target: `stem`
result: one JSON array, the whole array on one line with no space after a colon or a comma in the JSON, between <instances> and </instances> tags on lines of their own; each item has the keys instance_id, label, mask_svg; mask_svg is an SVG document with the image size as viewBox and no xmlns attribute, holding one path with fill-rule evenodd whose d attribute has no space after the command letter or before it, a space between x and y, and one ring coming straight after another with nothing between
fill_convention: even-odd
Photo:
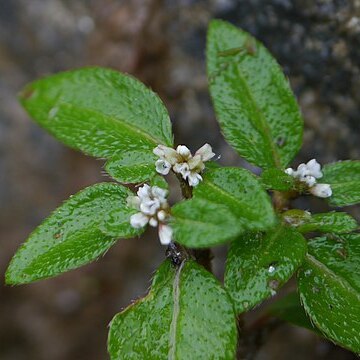
<instances>
[{"instance_id":1,"label":"stem","mask_svg":"<svg viewBox=\"0 0 360 360\"><path fill-rule=\"evenodd\" d=\"M209 248L201 249L188 249L184 247L179 244L175 243L175 246L180 249L188 255L188 257L192 257L201 265L210 272L212 272L212 266L211 262L213 258L213 254ZM182 194L185 199L190 199L193 195L192 187L184 180L180 174L176 174L179 181Z\"/></svg>"},{"instance_id":2,"label":"stem","mask_svg":"<svg viewBox=\"0 0 360 360\"><path fill-rule=\"evenodd\" d=\"M273 194L273 203L275 208L277 212L283 212L289 209L290 205L290 194L286 192L274 191Z\"/></svg>"}]
</instances>

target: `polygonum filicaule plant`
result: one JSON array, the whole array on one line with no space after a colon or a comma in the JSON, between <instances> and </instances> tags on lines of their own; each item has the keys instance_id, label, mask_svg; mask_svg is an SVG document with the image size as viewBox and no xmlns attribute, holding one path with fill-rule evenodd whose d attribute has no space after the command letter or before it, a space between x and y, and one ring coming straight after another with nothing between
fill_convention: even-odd
<instances>
[{"instance_id":1,"label":"polygonum filicaule plant","mask_svg":"<svg viewBox=\"0 0 360 360\"><path fill-rule=\"evenodd\" d=\"M247 33L223 21L211 21L207 43L207 66L210 90L216 113L225 139L246 160L263 169L260 178L243 168L218 166L215 162L213 148L207 143L193 153L184 145L174 146L169 115L158 96L133 77L108 69L87 68L62 73L39 80L25 87L20 96L21 102L31 117L63 143L86 154L106 160L105 170L115 180L88 187L66 201L35 230L13 258L6 274L6 284L23 284L55 276L97 259L120 239L138 236L149 226L158 228L160 242L167 247L167 258L156 272L149 294L115 316L110 325L108 350L112 359L234 359L238 340L237 317L272 296L295 274L298 291L280 299L267 309L270 314L316 331L338 344L355 352L360 353L360 238L358 223L348 214L334 211L314 214L310 212L291 208L291 200L303 195L321 197L335 208L360 203L360 161L343 161L322 166L314 159L293 169L288 166L301 147L303 123L297 103L279 66L267 50ZM229 243L224 286L211 273L211 246ZM169 191L165 177L173 172L179 180L184 199L172 207L168 202ZM123 184L135 184L135 194Z\"/></svg>"}]
</instances>

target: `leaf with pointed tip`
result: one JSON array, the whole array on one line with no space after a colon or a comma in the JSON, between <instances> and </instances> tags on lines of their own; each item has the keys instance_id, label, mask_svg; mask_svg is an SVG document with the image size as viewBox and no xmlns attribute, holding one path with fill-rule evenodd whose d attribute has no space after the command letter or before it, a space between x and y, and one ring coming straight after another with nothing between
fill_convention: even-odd
<instances>
[{"instance_id":1,"label":"leaf with pointed tip","mask_svg":"<svg viewBox=\"0 0 360 360\"><path fill-rule=\"evenodd\" d=\"M207 41L207 69L211 95L219 123L226 140L248 161L258 166L265 168L277 167L282 168L287 166L298 152L302 143L303 121L295 98L290 88L289 84L280 67L273 57L264 46L249 34L224 21L212 20L209 27Z\"/></svg>"},{"instance_id":2,"label":"leaf with pointed tip","mask_svg":"<svg viewBox=\"0 0 360 360\"><path fill-rule=\"evenodd\" d=\"M289 228L279 226L265 234L259 233L249 233L241 236L236 240L232 242L226 263L225 280L225 286L233 300L237 312L241 313L253 307L269 297L275 294L278 288L288 281L302 262L306 253L306 242L302 235L295 231Z\"/></svg>"},{"instance_id":3,"label":"leaf with pointed tip","mask_svg":"<svg viewBox=\"0 0 360 360\"><path fill-rule=\"evenodd\" d=\"M306 314L302 306L300 301L299 294L293 292L278 300L274 303L269 306L267 310L269 314L292 324L296 326L302 327L312 331L318 334L321 334L318 329L314 327L309 319Z\"/></svg>"},{"instance_id":4,"label":"leaf with pointed tip","mask_svg":"<svg viewBox=\"0 0 360 360\"><path fill-rule=\"evenodd\" d=\"M275 223L275 218L274 211L269 198L258 178L248 171L240 168L232 168L221 168L209 170L204 176L204 181L194 188L194 198L202 199L225 206L233 215L238 221L238 226L240 226L242 231L249 230L258 230L267 229Z\"/></svg>"},{"instance_id":5,"label":"leaf with pointed tip","mask_svg":"<svg viewBox=\"0 0 360 360\"><path fill-rule=\"evenodd\" d=\"M26 86L20 95L20 101L32 118L40 125L65 144L90 155L102 158L110 158L119 152L144 151L151 152L159 144L172 145L171 125L167 111L158 96L146 87L139 81L131 77L109 69L94 67L64 72L38 80Z\"/></svg>"},{"instance_id":6,"label":"leaf with pointed tip","mask_svg":"<svg viewBox=\"0 0 360 360\"><path fill-rule=\"evenodd\" d=\"M325 165L323 168L323 176L321 179L321 183L331 184L332 196L327 198L330 204L334 206L346 206L360 203L360 161L347 160Z\"/></svg>"},{"instance_id":7,"label":"leaf with pointed tip","mask_svg":"<svg viewBox=\"0 0 360 360\"><path fill-rule=\"evenodd\" d=\"M155 163L157 158L149 151L141 151L133 150L135 151L121 153L114 156L114 157L107 161L105 168L106 172L114 179L121 183L139 183L144 182L152 178L156 174Z\"/></svg>"},{"instance_id":8,"label":"leaf with pointed tip","mask_svg":"<svg viewBox=\"0 0 360 360\"><path fill-rule=\"evenodd\" d=\"M344 212L330 212L328 213L324 213L314 214L303 220L305 221L298 226L297 225L297 230L303 233L315 231L331 233L345 233L350 232L358 228L358 225L356 220L348 214Z\"/></svg>"},{"instance_id":9,"label":"leaf with pointed tip","mask_svg":"<svg viewBox=\"0 0 360 360\"><path fill-rule=\"evenodd\" d=\"M29 283L41 279L52 277L95 260L109 249L119 237L129 238L142 232L131 227L129 218L135 211L126 207L126 198L132 193L125 188L116 184L108 183L101 183L87 188L72 196L41 224L30 236L26 242L22 245L13 258L6 272L6 284L18 284ZM108 217L116 218L116 232L113 228L110 235L106 230Z\"/></svg>"},{"instance_id":10,"label":"leaf with pointed tip","mask_svg":"<svg viewBox=\"0 0 360 360\"><path fill-rule=\"evenodd\" d=\"M235 316L231 302L225 291L214 277L199 265L192 261L186 261L176 268L167 260L160 267L155 275L151 289L148 295L131 305L122 312L115 316L110 325L108 341L108 350L112 360L122 359L126 353L126 359L200 359L204 358L213 359L233 359L235 355L236 344L237 340Z\"/></svg>"},{"instance_id":11,"label":"leaf with pointed tip","mask_svg":"<svg viewBox=\"0 0 360 360\"><path fill-rule=\"evenodd\" d=\"M178 242L186 246L194 248L203 247L209 247L221 244L232 239L241 232L241 227L237 218L230 212L226 206L208 201L209 200L195 198L181 202L172 207L172 213L173 219L171 225L174 231L174 239Z\"/></svg>"},{"instance_id":12,"label":"leaf with pointed tip","mask_svg":"<svg viewBox=\"0 0 360 360\"><path fill-rule=\"evenodd\" d=\"M286 191L295 190L296 186L295 179L287 174L282 170L275 168L271 168L263 171L261 175L261 180L264 185L266 189L282 191Z\"/></svg>"},{"instance_id":13,"label":"leaf with pointed tip","mask_svg":"<svg viewBox=\"0 0 360 360\"><path fill-rule=\"evenodd\" d=\"M301 301L305 310L312 321L321 331L324 335L333 341L357 353L360 353L360 323L359 319L360 309L360 276L359 272L360 254L360 234L342 235L335 240L329 237L319 237L309 241L309 252L298 276L298 285Z\"/></svg>"}]
</instances>

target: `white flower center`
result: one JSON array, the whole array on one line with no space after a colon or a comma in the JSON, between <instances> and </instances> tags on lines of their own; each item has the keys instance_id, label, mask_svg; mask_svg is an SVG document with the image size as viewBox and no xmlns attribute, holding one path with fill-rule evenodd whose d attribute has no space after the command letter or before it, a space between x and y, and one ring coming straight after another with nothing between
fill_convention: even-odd
<instances>
[{"instance_id":1,"label":"white flower center","mask_svg":"<svg viewBox=\"0 0 360 360\"><path fill-rule=\"evenodd\" d=\"M190 150L186 146L180 145L175 149L162 145L158 145L153 151L155 155L159 156L159 158L155 164L157 172L163 175L167 175L171 169L176 173L181 175L184 180L188 181L190 186L197 186L202 179L200 174L205 168L204 162L208 161L215 156L210 145L209 144L205 144L192 155Z\"/></svg>"}]
</instances>

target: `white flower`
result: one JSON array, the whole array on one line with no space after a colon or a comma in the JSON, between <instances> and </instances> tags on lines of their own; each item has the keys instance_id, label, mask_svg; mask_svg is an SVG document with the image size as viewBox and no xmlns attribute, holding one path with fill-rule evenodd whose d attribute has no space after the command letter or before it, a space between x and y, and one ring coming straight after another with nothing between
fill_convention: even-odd
<instances>
[{"instance_id":1,"label":"white flower","mask_svg":"<svg viewBox=\"0 0 360 360\"><path fill-rule=\"evenodd\" d=\"M163 175L167 175L170 172L171 168L171 164L167 161L163 159L158 159L155 164L157 172Z\"/></svg>"},{"instance_id":2,"label":"white flower","mask_svg":"<svg viewBox=\"0 0 360 360\"><path fill-rule=\"evenodd\" d=\"M171 227L167 225L161 224L159 226L159 238L162 245L168 245L172 240L173 231Z\"/></svg>"},{"instance_id":3,"label":"white flower","mask_svg":"<svg viewBox=\"0 0 360 360\"><path fill-rule=\"evenodd\" d=\"M332 190L330 185L328 184L316 184L316 185L310 188L309 190L313 195L318 197L325 198L330 197L332 194Z\"/></svg>"},{"instance_id":4,"label":"white flower","mask_svg":"<svg viewBox=\"0 0 360 360\"><path fill-rule=\"evenodd\" d=\"M135 214L130 217L130 223L132 227L137 228L141 228L145 226L149 221L149 217L140 212Z\"/></svg>"},{"instance_id":5,"label":"white flower","mask_svg":"<svg viewBox=\"0 0 360 360\"><path fill-rule=\"evenodd\" d=\"M185 145L179 145L176 150L159 144L153 151L155 155L159 156L159 158L155 164L157 172L163 175L167 175L171 168L175 173L180 174L183 179L188 181L190 186L197 186L202 179L201 173L205 168L204 162L208 161L215 156L210 145L206 144L195 152L194 156L192 156L191 152Z\"/></svg>"},{"instance_id":6,"label":"white flower","mask_svg":"<svg viewBox=\"0 0 360 360\"><path fill-rule=\"evenodd\" d=\"M165 224L166 221L169 215L169 205L166 198L168 194L167 190L161 188L156 186L151 187L146 184L138 189L137 196L129 196L127 199L128 206L140 211L130 217L130 224L135 228L142 228L148 224L153 227L159 226L159 232L160 242L163 244L170 244L172 236L172 231L171 227Z\"/></svg>"},{"instance_id":7,"label":"white flower","mask_svg":"<svg viewBox=\"0 0 360 360\"><path fill-rule=\"evenodd\" d=\"M299 165L296 171L291 168L286 169L285 172L289 175L306 184L309 188L310 193L316 196L324 198L332 196L332 191L329 184L317 184L317 179L322 178L323 174L321 170L321 165L314 159L312 159L306 163L307 164L303 163Z\"/></svg>"}]
</instances>

